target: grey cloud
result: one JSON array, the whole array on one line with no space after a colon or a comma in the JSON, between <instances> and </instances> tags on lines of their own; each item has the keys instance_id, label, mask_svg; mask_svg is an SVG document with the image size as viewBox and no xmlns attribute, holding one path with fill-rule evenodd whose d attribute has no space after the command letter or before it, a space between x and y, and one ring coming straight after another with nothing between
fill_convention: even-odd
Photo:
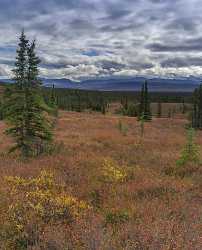
<instances>
[{"instance_id":1,"label":"grey cloud","mask_svg":"<svg viewBox=\"0 0 202 250\"><path fill-rule=\"evenodd\" d=\"M170 67L171 68L180 68L185 67L198 66L202 66L202 57L173 57L175 58L171 58L161 61L161 66L164 68Z\"/></svg>"},{"instance_id":2,"label":"grey cloud","mask_svg":"<svg viewBox=\"0 0 202 250\"><path fill-rule=\"evenodd\" d=\"M5 58L0 58L0 64L9 65L10 66L14 66L14 62L15 64L14 60L10 60Z\"/></svg>"},{"instance_id":3,"label":"grey cloud","mask_svg":"<svg viewBox=\"0 0 202 250\"><path fill-rule=\"evenodd\" d=\"M134 63L131 68L133 68L137 70L148 69L150 69L154 67L154 64L152 63Z\"/></svg>"},{"instance_id":4,"label":"grey cloud","mask_svg":"<svg viewBox=\"0 0 202 250\"><path fill-rule=\"evenodd\" d=\"M193 32L195 32L197 27L197 20L192 19L184 17L182 18L177 17L179 18L176 18L170 22L170 23L165 26L166 29L175 30L173 31L178 30L183 30Z\"/></svg>"},{"instance_id":5,"label":"grey cloud","mask_svg":"<svg viewBox=\"0 0 202 250\"><path fill-rule=\"evenodd\" d=\"M6 75L6 73L3 67L1 65L0 68L0 75L1 77Z\"/></svg>"},{"instance_id":6,"label":"grey cloud","mask_svg":"<svg viewBox=\"0 0 202 250\"><path fill-rule=\"evenodd\" d=\"M41 74L46 76L51 75L63 76L78 78L89 75L89 77L101 74L108 75L114 72L118 75L125 74L165 74L176 74L176 69L181 74L194 74L193 67L202 66L199 53L202 52L202 39L199 35L199 32L202 28L202 5L200 0L120 0L50 0L46 1L36 0L15 0L15 6L12 0L0 0L0 30L1 34L0 39L0 64L4 71L1 70L2 74L8 74L15 58L15 46L19 32L24 27L30 39L37 38L38 50L38 54L42 59L41 70Z\"/></svg>"},{"instance_id":7,"label":"grey cloud","mask_svg":"<svg viewBox=\"0 0 202 250\"><path fill-rule=\"evenodd\" d=\"M120 70L126 67L127 66L123 63L119 63L115 61L105 60L100 60L102 61L98 61L96 64L100 67L105 70L115 69L116 70Z\"/></svg>"},{"instance_id":8,"label":"grey cloud","mask_svg":"<svg viewBox=\"0 0 202 250\"><path fill-rule=\"evenodd\" d=\"M93 31L91 30L95 28L95 27L92 22L91 24L88 20L76 18L77 19L75 19L69 23L69 24L74 31L74 29L79 30L77 29L82 30L89 30Z\"/></svg>"},{"instance_id":9,"label":"grey cloud","mask_svg":"<svg viewBox=\"0 0 202 250\"><path fill-rule=\"evenodd\" d=\"M174 44L158 43L152 43L147 45L146 48L149 49L154 52L181 52L198 51L202 51L202 38L196 38L194 39L187 39L178 41L178 43L176 43L176 41L171 42Z\"/></svg>"},{"instance_id":10,"label":"grey cloud","mask_svg":"<svg viewBox=\"0 0 202 250\"><path fill-rule=\"evenodd\" d=\"M111 21L115 22L120 19L122 19L130 15L132 12L131 10L117 9L111 8L108 10L108 14L107 16L100 19L100 20L105 21Z\"/></svg>"}]
</instances>

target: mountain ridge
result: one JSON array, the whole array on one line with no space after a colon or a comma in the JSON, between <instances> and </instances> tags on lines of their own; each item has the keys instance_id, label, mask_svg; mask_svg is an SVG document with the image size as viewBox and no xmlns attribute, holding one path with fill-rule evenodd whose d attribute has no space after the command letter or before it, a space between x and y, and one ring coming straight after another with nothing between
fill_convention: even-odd
<instances>
[{"instance_id":1,"label":"mountain ridge","mask_svg":"<svg viewBox=\"0 0 202 250\"><path fill-rule=\"evenodd\" d=\"M134 77L122 77L108 78L102 77L104 78L84 79L79 82L64 78L55 78L51 79L45 78L41 78L42 82L43 82L43 86L48 87L52 87L54 84L56 88L63 88L87 90L106 91L139 91L144 81L147 80L150 91L157 92L193 92L194 89L198 87L202 79L197 77L191 76L192 77L174 78L156 78ZM12 83L12 80L8 79L0 79L0 82L5 83Z\"/></svg>"}]
</instances>

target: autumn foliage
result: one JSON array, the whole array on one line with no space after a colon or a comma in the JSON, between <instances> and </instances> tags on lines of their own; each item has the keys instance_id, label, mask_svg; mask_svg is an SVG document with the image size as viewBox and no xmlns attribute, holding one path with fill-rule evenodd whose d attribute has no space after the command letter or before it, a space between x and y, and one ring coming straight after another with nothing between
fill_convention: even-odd
<instances>
[{"instance_id":1,"label":"autumn foliage","mask_svg":"<svg viewBox=\"0 0 202 250\"><path fill-rule=\"evenodd\" d=\"M195 132L194 143L197 147L197 156L200 161L187 161L182 165L177 164L190 140L187 139L186 120L181 118L169 119L165 118L155 119L145 125L144 138L141 137L140 125L136 118L122 117L111 115L65 112L60 111L58 117L55 130L55 143L60 145L59 150L50 154L28 160L21 159L17 153L10 155L6 153L13 141L3 133L6 127L5 122L0 122L0 166L1 170L0 183L0 250L25 249L47 249L109 250L176 249L194 250L201 249L202 244L201 215L202 168L200 164L202 139L201 131ZM117 126L120 120L128 129L126 134L121 133Z\"/></svg>"}]
</instances>

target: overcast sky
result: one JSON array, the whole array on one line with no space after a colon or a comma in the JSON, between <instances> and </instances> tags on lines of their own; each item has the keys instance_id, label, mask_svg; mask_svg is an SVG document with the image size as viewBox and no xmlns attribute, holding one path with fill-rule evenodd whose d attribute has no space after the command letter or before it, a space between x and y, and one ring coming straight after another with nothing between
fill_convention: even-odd
<instances>
[{"instance_id":1,"label":"overcast sky","mask_svg":"<svg viewBox=\"0 0 202 250\"><path fill-rule=\"evenodd\" d=\"M164 76L168 77L179 76L202 76L202 0L196 0L43 0L0 0L0 78L9 76L14 63L17 40L23 27L29 39L37 39L37 51L42 61L40 69L41 76L50 78L57 77L76 79L101 76Z\"/></svg>"}]
</instances>

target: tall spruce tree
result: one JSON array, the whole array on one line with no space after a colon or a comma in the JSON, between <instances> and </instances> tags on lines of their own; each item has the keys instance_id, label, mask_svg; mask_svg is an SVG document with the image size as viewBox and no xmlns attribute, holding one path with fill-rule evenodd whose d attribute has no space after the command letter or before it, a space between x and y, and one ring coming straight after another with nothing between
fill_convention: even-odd
<instances>
[{"instance_id":1,"label":"tall spruce tree","mask_svg":"<svg viewBox=\"0 0 202 250\"><path fill-rule=\"evenodd\" d=\"M56 105L57 107L57 103L55 91L55 85L53 84L52 86L50 98L50 103L49 103L52 108L53 106L53 109Z\"/></svg>"},{"instance_id":2,"label":"tall spruce tree","mask_svg":"<svg viewBox=\"0 0 202 250\"><path fill-rule=\"evenodd\" d=\"M10 134L15 140L17 144L11 149L13 150L20 149L21 153L26 157L31 156L42 153L45 145L46 144L51 141L52 135L50 129L50 125L44 113L46 110L46 106L43 99L41 95L40 86L41 84L38 78L39 71L38 68L40 61L35 52L35 40L30 45L23 31L20 38L20 42L18 45L16 61L15 65L15 69L13 70L15 83L9 94L7 94L5 98L6 102L6 117L10 126L6 133Z\"/></svg>"},{"instance_id":3,"label":"tall spruce tree","mask_svg":"<svg viewBox=\"0 0 202 250\"><path fill-rule=\"evenodd\" d=\"M182 114L185 114L187 110L185 102L185 99L183 97L182 104Z\"/></svg>"},{"instance_id":4,"label":"tall spruce tree","mask_svg":"<svg viewBox=\"0 0 202 250\"><path fill-rule=\"evenodd\" d=\"M143 118L144 106L144 94L145 90L144 85L143 83L142 86L140 97L139 111L138 118L139 120Z\"/></svg>"},{"instance_id":5,"label":"tall spruce tree","mask_svg":"<svg viewBox=\"0 0 202 250\"><path fill-rule=\"evenodd\" d=\"M11 127L5 131L12 136L13 136L16 142L16 146L11 149L14 150L20 148L23 154L27 153L26 152L25 131L25 94L24 90L25 86L27 67L27 53L28 41L23 31L20 37L20 40L18 46L16 60L15 65L15 69L13 70L15 83L13 87L5 91L4 95L5 105L4 109L6 114L6 117Z\"/></svg>"},{"instance_id":6,"label":"tall spruce tree","mask_svg":"<svg viewBox=\"0 0 202 250\"><path fill-rule=\"evenodd\" d=\"M191 116L192 120L192 126L193 128L197 128L198 126L198 89L195 89L194 93L193 94L193 103L192 114L192 118Z\"/></svg>"},{"instance_id":7,"label":"tall spruce tree","mask_svg":"<svg viewBox=\"0 0 202 250\"><path fill-rule=\"evenodd\" d=\"M160 100L157 105L157 117L160 118L162 117L162 104Z\"/></svg>"},{"instance_id":8,"label":"tall spruce tree","mask_svg":"<svg viewBox=\"0 0 202 250\"><path fill-rule=\"evenodd\" d=\"M57 99L55 91L55 85L53 84L51 91L51 93L49 101L49 105L53 111L53 114L56 116L58 116L58 110L57 103ZM66 105L67 107L67 109L69 109L68 104Z\"/></svg>"},{"instance_id":9,"label":"tall spruce tree","mask_svg":"<svg viewBox=\"0 0 202 250\"><path fill-rule=\"evenodd\" d=\"M152 116L150 108L150 103L148 89L148 84L146 80L142 86L142 90L141 93L139 109L139 120L140 118L145 120L146 121L150 121L152 118Z\"/></svg>"},{"instance_id":10,"label":"tall spruce tree","mask_svg":"<svg viewBox=\"0 0 202 250\"><path fill-rule=\"evenodd\" d=\"M0 98L0 121L3 120L4 117L3 112L3 102Z\"/></svg>"},{"instance_id":11,"label":"tall spruce tree","mask_svg":"<svg viewBox=\"0 0 202 250\"><path fill-rule=\"evenodd\" d=\"M193 95L193 101L192 118L192 127L196 129L202 129L202 83L197 90L196 88Z\"/></svg>"},{"instance_id":12,"label":"tall spruce tree","mask_svg":"<svg viewBox=\"0 0 202 250\"><path fill-rule=\"evenodd\" d=\"M128 97L126 95L124 105L125 112L126 111L128 110Z\"/></svg>"}]
</instances>

